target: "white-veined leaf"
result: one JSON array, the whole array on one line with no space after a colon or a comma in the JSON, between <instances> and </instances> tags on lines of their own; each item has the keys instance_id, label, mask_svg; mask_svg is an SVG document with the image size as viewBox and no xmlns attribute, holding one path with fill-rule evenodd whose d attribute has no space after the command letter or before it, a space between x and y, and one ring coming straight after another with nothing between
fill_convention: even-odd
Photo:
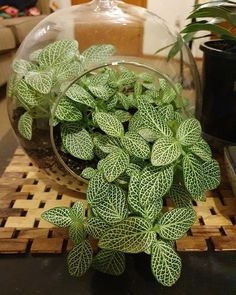
<instances>
[{"instance_id":1,"label":"white-veined leaf","mask_svg":"<svg viewBox=\"0 0 236 295\"><path fill-rule=\"evenodd\" d=\"M177 160L181 154L181 145L173 138L167 138L163 137L156 140L152 148L151 158L151 162L153 166L162 166L170 164Z\"/></svg>"},{"instance_id":2,"label":"white-veined leaf","mask_svg":"<svg viewBox=\"0 0 236 295\"><path fill-rule=\"evenodd\" d=\"M124 128L121 122L114 116L110 114L103 112L98 112L95 114L95 118L97 122L97 123L102 131L103 131L108 135L115 137L119 137L123 135L124 133Z\"/></svg>"},{"instance_id":3,"label":"white-veined leaf","mask_svg":"<svg viewBox=\"0 0 236 295\"><path fill-rule=\"evenodd\" d=\"M105 153L110 153L118 149L118 147L113 143L109 137L109 136L101 134L98 134L98 135L94 137L94 145L96 146Z\"/></svg>"},{"instance_id":4,"label":"white-veined leaf","mask_svg":"<svg viewBox=\"0 0 236 295\"><path fill-rule=\"evenodd\" d=\"M84 171L81 172L81 176L84 178L89 180L90 179L94 176L95 176L96 172L96 171L95 169L91 167L88 167L82 170Z\"/></svg>"},{"instance_id":5,"label":"white-veined leaf","mask_svg":"<svg viewBox=\"0 0 236 295\"><path fill-rule=\"evenodd\" d=\"M84 241L86 237L86 234L83 223L82 221L77 221L72 223L69 228L69 236L71 240L72 240L74 244L78 244Z\"/></svg>"},{"instance_id":6,"label":"white-veined leaf","mask_svg":"<svg viewBox=\"0 0 236 295\"><path fill-rule=\"evenodd\" d=\"M30 54L29 59L32 61L36 61L37 63L39 55L42 51L44 49L39 49L35 51Z\"/></svg>"},{"instance_id":7,"label":"white-veined leaf","mask_svg":"<svg viewBox=\"0 0 236 295\"><path fill-rule=\"evenodd\" d=\"M48 71L41 72L39 71L30 71L26 74L25 79L25 81L34 89L40 93L44 94L48 94L51 90L53 81L53 76L52 72Z\"/></svg>"},{"instance_id":8,"label":"white-veined leaf","mask_svg":"<svg viewBox=\"0 0 236 295\"><path fill-rule=\"evenodd\" d=\"M212 160L210 161L204 162L202 166L203 166L204 180L205 185L204 186L205 190L211 190L216 188L220 183L220 167L217 161L216 160Z\"/></svg>"},{"instance_id":9,"label":"white-veined leaf","mask_svg":"<svg viewBox=\"0 0 236 295\"><path fill-rule=\"evenodd\" d=\"M137 132L139 130L144 128L144 125L142 121L142 118L138 111L132 116L132 117L129 122L129 125L128 130L130 131Z\"/></svg>"},{"instance_id":10,"label":"white-veined leaf","mask_svg":"<svg viewBox=\"0 0 236 295\"><path fill-rule=\"evenodd\" d=\"M25 112L20 118L18 122L18 130L21 135L28 140L31 140L32 138L32 131L33 119L31 115L27 112Z\"/></svg>"},{"instance_id":11,"label":"white-veined leaf","mask_svg":"<svg viewBox=\"0 0 236 295\"><path fill-rule=\"evenodd\" d=\"M114 89L111 88L107 85L99 85L95 86L89 85L88 88L92 94L96 97L106 101L114 94Z\"/></svg>"},{"instance_id":12,"label":"white-veined leaf","mask_svg":"<svg viewBox=\"0 0 236 295\"><path fill-rule=\"evenodd\" d=\"M78 107L78 104L66 97L62 97L60 100L55 112L55 116L61 121L66 121L71 122L80 121L82 118L82 114Z\"/></svg>"},{"instance_id":13,"label":"white-veined leaf","mask_svg":"<svg viewBox=\"0 0 236 295\"><path fill-rule=\"evenodd\" d=\"M107 181L111 182L115 180L117 178L126 170L129 165L129 155L124 151L120 149L115 151L114 151L107 156L104 160L103 163L102 168L104 175L107 180Z\"/></svg>"},{"instance_id":14,"label":"white-veined leaf","mask_svg":"<svg viewBox=\"0 0 236 295\"><path fill-rule=\"evenodd\" d=\"M154 131L162 134L167 137L168 137L172 136L172 132L171 130L166 123L167 122L164 122L158 113L158 111L149 103L147 101L141 100L139 103L139 112L143 122L144 126Z\"/></svg>"},{"instance_id":15,"label":"white-veined leaf","mask_svg":"<svg viewBox=\"0 0 236 295\"><path fill-rule=\"evenodd\" d=\"M120 67L121 72L119 77L118 80L118 85L129 85L135 82L137 78L135 73L131 71L124 67Z\"/></svg>"},{"instance_id":16,"label":"white-veined leaf","mask_svg":"<svg viewBox=\"0 0 236 295\"><path fill-rule=\"evenodd\" d=\"M70 214L70 208L62 207L57 207L53 208L43 212L41 216L43 219L59 227L69 227L72 223L72 222Z\"/></svg>"},{"instance_id":17,"label":"white-veined leaf","mask_svg":"<svg viewBox=\"0 0 236 295\"><path fill-rule=\"evenodd\" d=\"M159 135L155 132L147 128L144 128L137 131L147 142L153 142L159 138Z\"/></svg>"},{"instance_id":18,"label":"white-veined leaf","mask_svg":"<svg viewBox=\"0 0 236 295\"><path fill-rule=\"evenodd\" d=\"M172 286L179 278L181 273L181 269L182 265L180 257L178 255L170 245L164 241L160 240L157 241L152 244L151 257L151 266L152 272L154 276L157 280L160 283L165 286Z\"/></svg>"},{"instance_id":19,"label":"white-veined leaf","mask_svg":"<svg viewBox=\"0 0 236 295\"><path fill-rule=\"evenodd\" d=\"M133 155L139 158L146 159L148 159L150 156L150 148L148 144L138 133L132 132L128 132L121 138L121 142L123 146L128 152L131 155Z\"/></svg>"},{"instance_id":20,"label":"white-veined leaf","mask_svg":"<svg viewBox=\"0 0 236 295\"><path fill-rule=\"evenodd\" d=\"M88 106L92 108L95 108L95 101L91 94L82 87L81 86L77 84L73 84L66 92L66 96L67 96L72 100Z\"/></svg>"},{"instance_id":21,"label":"white-veined leaf","mask_svg":"<svg viewBox=\"0 0 236 295\"><path fill-rule=\"evenodd\" d=\"M205 189L205 182L204 180L205 176L203 168L202 161L198 160L198 158L192 154L188 154L184 157L183 164L183 168L184 182L187 189L191 194L194 199L197 198L202 195Z\"/></svg>"},{"instance_id":22,"label":"white-veined leaf","mask_svg":"<svg viewBox=\"0 0 236 295\"><path fill-rule=\"evenodd\" d=\"M92 248L88 240L85 240L78 244L73 247L68 256L67 259L68 268L70 275L77 277L83 276L92 263Z\"/></svg>"},{"instance_id":23,"label":"white-veined leaf","mask_svg":"<svg viewBox=\"0 0 236 295\"><path fill-rule=\"evenodd\" d=\"M102 237L99 242L99 247L103 249L113 250L128 253L137 253L145 251L153 242L157 235L152 231L152 224L146 220L142 218L135 217L131 217L126 219L114 226L105 233Z\"/></svg>"},{"instance_id":24,"label":"white-veined leaf","mask_svg":"<svg viewBox=\"0 0 236 295\"><path fill-rule=\"evenodd\" d=\"M140 187L139 196L141 204L148 204L155 201L156 200L163 197L168 191L170 188L173 181L173 166L168 166L161 168L150 166L146 168L145 169L141 175Z\"/></svg>"},{"instance_id":25,"label":"white-veined leaf","mask_svg":"<svg viewBox=\"0 0 236 295\"><path fill-rule=\"evenodd\" d=\"M41 51L40 52L37 58L37 61L41 67L48 67L55 66L61 64L62 60L64 62L68 62L74 57L75 57L78 50L78 42L75 40L60 40L52 43L48 45Z\"/></svg>"},{"instance_id":26,"label":"white-veined leaf","mask_svg":"<svg viewBox=\"0 0 236 295\"><path fill-rule=\"evenodd\" d=\"M113 45L105 44L94 45L85 50L82 54L82 58L81 61L87 65L88 65L91 63L101 62L105 60L109 57L113 55L115 52L115 48Z\"/></svg>"},{"instance_id":27,"label":"white-veined leaf","mask_svg":"<svg viewBox=\"0 0 236 295\"><path fill-rule=\"evenodd\" d=\"M175 207L180 208L184 207L187 208L192 208L191 196L190 194L183 185L179 184L173 184L169 192L170 197L173 202L175 206Z\"/></svg>"},{"instance_id":28,"label":"white-veined leaf","mask_svg":"<svg viewBox=\"0 0 236 295\"><path fill-rule=\"evenodd\" d=\"M38 69L36 68L38 67L34 64L30 62L23 59L15 59L12 65L13 71L18 74L23 76L27 74L28 72L29 71Z\"/></svg>"},{"instance_id":29,"label":"white-veined leaf","mask_svg":"<svg viewBox=\"0 0 236 295\"><path fill-rule=\"evenodd\" d=\"M54 78L56 81L57 82L69 80L73 80L78 77L79 77L82 72L83 72L83 68L81 64L77 61L71 61L73 62L68 62L59 64L54 70Z\"/></svg>"},{"instance_id":30,"label":"white-veined leaf","mask_svg":"<svg viewBox=\"0 0 236 295\"><path fill-rule=\"evenodd\" d=\"M79 201L75 202L75 203L70 210L70 214L71 218L74 222L77 222L79 220L83 220L85 214L84 209L83 203Z\"/></svg>"},{"instance_id":31,"label":"white-veined leaf","mask_svg":"<svg viewBox=\"0 0 236 295\"><path fill-rule=\"evenodd\" d=\"M194 146L189 147L189 149L192 153L196 155L204 161L211 161L212 155L211 149L210 148L208 144L205 140L201 139L200 141L193 145Z\"/></svg>"},{"instance_id":32,"label":"white-veined leaf","mask_svg":"<svg viewBox=\"0 0 236 295\"><path fill-rule=\"evenodd\" d=\"M17 85L17 89L18 99L27 105L31 106L32 107L37 106L42 102L42 98L38 92L32 88L23 80L21 80Z\"/></svg>"},{"instance_id":33,"label":"white-veined leaf","mask_svg":"<svg viewBox=\"0 0 236 295\"><path fill-rule=\"evenodd\" d=\"M100 239L103 234L110 228L110 225L108 224L100 218L98 217L92 217L88 219L87 220L85 224L84 224L86 232L90 235L95 239Z\"/></svg>"},{"instance_id":34,"label":"white-veined leaf","mask_svg":"<svg viewBox=\"0 0 236 295\"><path fill-rule=\"evenodd\" d=\"M98 171L96 174L89 182L88 188L87 191L87 200L90 205L95 205L103 201L106 196L108 195L111 184L108 183L104 177L102 172Z\"/></svg>"},{"instance_id":35,"label":"white-veined leaf","mask_svg":"<svg viewBox=\"0 0 236 295\"><path fill-rule=\"evenodd\" d=\"M108 274L117 276L122 274L124 272L125 268L125 254L121 252L103 249L101 249L98 254L94 257L92 265L93 268L101 272Z\"/></svg>"},{"instance_id":36,"label":"white-veined leaf","mask_svg":"<svg viewBox=\"0 0 236 295\"><path fill-rule=\"evenodd\" d=\"M158 199L153 202L148 203L143 205L140 203L139 196L140 172L134 172L131 176L129 184L128 195L128 202L132 210L139 215L147 220L151 220L151 221L155 220L158 214L161 210L163 206L163 202L162 199Z\"/></svg>"},{"instance_id":37,"label":"white-veined leaf","mask_svg":"<svg viewBox=\"0 0 236 295\"><path fill-rule=\"evenodd\" d=\"M111 185L109 191L107 195L103 200L102 202L96 204L95 209L96 213L107 223L112 225L120 222L126 218L128 213L128 211L125 192L118 186L114 185Z\"/></svg>"},{"instance_id":38,"label":"white-veined leaf","mask_svg":"<svg viewBox=\"0 0 236 295\"><path fill-rule=\"evenodd\" d=\"M182 122L178 128L176 136L182 145L187 146L192 145L199 141L201 134L201 126L198 120L194 119L193 117Z\"/></svg>"},{"instance_id":39,"label":"white-veined leaf","mask_svg":"<svg viewBox=\"0 0 236 295\"><path fill-rule=\"evenodd\" d=\"M62 139L63 144L68 152L73 156L79 159L86 160L92 160L94 156L93 147L93 142L91 137L89 133L84 129L80 130L71 132L71 129L67 126L63 126L61 133Z\"/></svg>"},{"instance_id":40,"label":"white-veined leaf","mask_svg":"<svg viewBox=\"0 0 236 295\"><path fill-rule=\"evenodd\" d=\"M196 217L196 215L193 209L191 208L175 208L166 213L162 216L158 222L159 229L158 232L161 237L167 240L176 240L180 238L190 229L194 222Z\"/></svg>"},{"instance_id":41,"label":"white-veined leaf","mask_svg":"<svg viewBox=\"0 0 236 295\"><path fill-rule=\"evenodd\" d=\"M121 123L126 122L130 120L132 116L129 112L122 110L116 110L114 113L114 114L116 117Z\"/></svg>"},{"instance_id":42,"label":"white-veined leaf","mask_svg":"<svg viewBox=\"0 0 236 295\"><path fill-rule=\"evenodd\" d=\"M168 121L173 120L174 118L174 109L172 105L170 104L166 105L165 105L158 108L158 114L165 122Z\"/></svg>"}]
</instances>

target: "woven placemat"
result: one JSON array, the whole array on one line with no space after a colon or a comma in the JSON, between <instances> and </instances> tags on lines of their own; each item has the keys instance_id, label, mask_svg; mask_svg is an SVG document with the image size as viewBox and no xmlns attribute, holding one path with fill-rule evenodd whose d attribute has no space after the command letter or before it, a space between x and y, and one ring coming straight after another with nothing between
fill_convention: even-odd
<instances>
[{"instance_id":1,"label":"woven placemat","mask_svg":"<svg viewBox=\"0 0 236 295\"><path fill-rule=\"evenodd\" d=\"M75 201L79 199L83 201L86 207L85 195L86 185L82 182L78 184L80 192L75 192L57 184L51 180L42 172L32 164L30 160L25 154L22 149L18 148L8 166L0 179L0 253L64 253L71 249L72 244L68 237L68 232L63 229L56 228L40 218L42 212L47 209L59 206L72 206ZM222 169L222 182L219 188L212 192L207 192L207 202L194 202L194 209L196 210L198 218L192 228L187 235L178 241L176 246L178 251L206 251L211 248L218 251L236 250L236 227L235 223L236 209L236 199L233 194L226 176L223 159L219 158ZM165 206L171 207L169 200L166 200Z\"/></svg>"}]
</instances>

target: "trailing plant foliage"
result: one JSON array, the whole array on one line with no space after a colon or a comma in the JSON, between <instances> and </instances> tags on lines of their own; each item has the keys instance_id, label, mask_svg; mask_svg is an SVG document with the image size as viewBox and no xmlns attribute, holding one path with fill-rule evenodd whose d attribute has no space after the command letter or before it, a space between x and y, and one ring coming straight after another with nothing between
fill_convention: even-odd
<instances>
[{"instance_id":1,"label":"trailing plant foliage","mask_svg":"<svg viewBox=\"0 0 236 295\"><path fill-rule=\"evenodd\" d=\"M85 74L68 88L58 105L54 105L61 84L68 78L76 78L91 63L99 61L114 53L114 48L110 45L93 46L79 55L76 41L58 41L31 55L32 62L21 60L16 61L13 66L16 75L8 89L25 110L18 123L20 133L27 141L32 139L32 125L35 117L50 116L51 108L54 107L54 123L60 132L61 146L56 147L62 152L81 160L91 161L91 166L84 169L81 176L89 180L87 195L88 211L84 209L82 203L76 202L72 208L54 208L44 212L42 217L56 226L68 228L74 246L67 259L70 275L81 276L91 267L102 272L114 275L121 275L125 269L125 253L137 253L144 252L151 256L151 267L154 277L165 286L172 286L180 276L181 268L181 260L174 248L174 241L185 235L195 221L195 213L192 207L192 200L202 200L206 190L213 189L219 184L220 178L219 164L212 158L210 147L201 137L201 127L197 119L184 117L180 85L173 86L164 78L158 78L146 72L135 72L126 67L107 67ZM171 198L174 208L163 213L163 199L167 197ZM93 252L90 242L92 238L98 241L98 249Z\"/></svg>"}]
</instances>

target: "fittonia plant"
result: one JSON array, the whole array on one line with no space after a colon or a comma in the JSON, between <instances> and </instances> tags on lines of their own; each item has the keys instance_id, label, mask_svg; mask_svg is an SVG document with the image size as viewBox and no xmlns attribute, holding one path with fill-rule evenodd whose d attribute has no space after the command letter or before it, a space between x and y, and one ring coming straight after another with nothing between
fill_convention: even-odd
<instances>
[{"instance_id":1,"label":"fittonia plant","mask_svg":"<svg viewBox=\"0 0 236 295\"><path fill-rule=\"evenodd\" d=\"M184 117L180 98L181 90L180 85L176 85L174 90L166 79L155 80L153 76L145 72L134 72L123 66L118 67L106 67L86 74L68 89L56 108L53 123L59 131L61 140L59 150L70 157L88 161L92 164L81 172L82 177L89 180L87 195L88 210L84 208L81 202L76 202L72 208L53 208L43 213L42 217L57 226L68 228L74 246L67 259L70 275L81 277L91 266L95 269L113 275L121 275L125 269L125 253L137 253L144 252L151 257L151 269L156 280L167 287L173 285L180 276L181 268L181 260L175 250L174 242L183 236L190 229L196 218L192 205L192 200L203 201L205 191L216 188L220 180L219 165L213 158L208 144L201 138L201 125L196 119ZM113 54L114 48L110 45L93 46L79 55L77 42L65 40L53 43L31 55L32 62L17 60L12 67L16 73L13 83L9 90L13 92L19 103L25 110L18 123L19 132L27 140L31 140L33 119L37 117L50 115L60 85L69 79L79 77L82 69ZM163 198L170 198L174 208L163 213ZM90 242L92 238L98 241L98 248L93 250Z\"/></svg>"}]
</instances>

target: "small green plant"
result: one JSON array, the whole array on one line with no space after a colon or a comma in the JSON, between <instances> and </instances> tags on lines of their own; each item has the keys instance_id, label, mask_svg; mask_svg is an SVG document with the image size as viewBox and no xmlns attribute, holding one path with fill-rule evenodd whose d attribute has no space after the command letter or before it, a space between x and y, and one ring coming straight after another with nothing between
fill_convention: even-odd
<instances>
[{"instance_id":1,"label":"small green plant","mask_svg":"<svg viewBox=\"0 0 236 295\"><path fill-rule=\"evenodd\" d=\"M219 164L213 159L209 146L201 137L201 125L195 118L186 118L182 112L181 87L178 83L174 88L164 77L159 79L147 72L136 72L123 66L117 67L110 66L87 73L70 86L55 108L54 103L57 93L54 86L64 82L63 75L57 68L64 69L61 60L65 60L68 70L76 62L76 70L88 62L99 60L114 53L114 48L109 45L93 46L80 56L74 46L74 41L58 41L33 54L35 61L34 66L25 61L16 62L14 67L17 74L23 66L25 72L17 82L17 86L11 87L21 106L25 106L25 111L19 119L18 126L20 134L28 141L32 138L32 123L35 117L47 112L51 115L51 108L54 107L54 118L53 123L59 131L61 141L58 150L74 159L92 163L82 171L81 176L89 181L87 192L87 208L79 201L74 204L72 208L54 208L44 212L41 217L57 226L67 228L74 245L67 258L69 273L73 276L82 276L91 266L95 269L108 274L119 275L125 271L125 253L139 253L144 252L151 257L151 269L156 280L167 287L173 285L181 274L181 260L175 249L175 241L183 236L190 229L196 218L192 205L192 200L201 201L205 199L204 192L218 186L220 179ZM173 208L163 213L163 198L170 198ZM97 249L92 249L91 238L98 241ZM51 77L50 86L43 82L44 76ZM36 79L32 79L32 68L37 66ZM23 65L27 63L27 71ZM80 76L77 70L74 74ZM47 105L47 110L42 106Z\"/></svg>"},{"instance_id":2,"label":"small green plant","mask_svg":"<svg viewBox=\"0 0 236 295\"><path fill-rule=\"evenodd\" d=\"M225 40L225 45L221 49L231 52L235 52L236 46L236 37L234 31L236 27L236 13L229 7L236 7L236 1L223 0L225 1L218 0L220 1L210 1L206 3L195 5L193 10L191 14L186 18L192 21L181 31L184 41L187 43L191 42L196 39L213 36L219 36L220 39ZM166 47L172 47L167 58L172 59L181 49L183 45L182 39L179 39L174 45L172 44ZM221 26L222 22L228 22L228 27ZM205 32L205 34L201 36L197 36L195 35L200 32Z\"/></svg>"}]
</instances>

